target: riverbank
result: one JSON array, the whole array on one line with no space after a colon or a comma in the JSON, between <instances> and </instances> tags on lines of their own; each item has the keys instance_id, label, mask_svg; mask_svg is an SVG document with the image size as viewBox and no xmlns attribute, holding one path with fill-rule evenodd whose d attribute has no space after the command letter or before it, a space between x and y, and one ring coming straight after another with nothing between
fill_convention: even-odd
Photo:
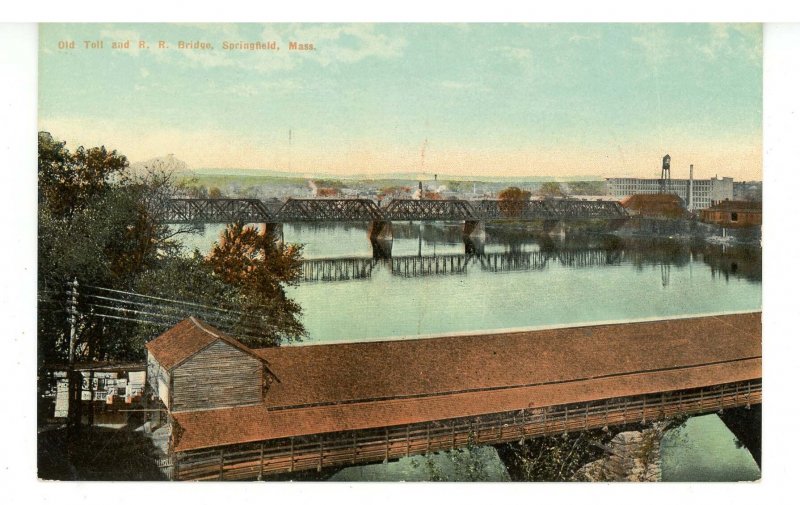
<instances>
[{"instance_id":1,"label":"riverbank","mask_svg":"<svg viewBox=\"0 0 800 505\"><path fill-rule=\"evenodd\" d=\"M705 223L695 219L669 219L642 217L633 217L613 232L616 236L625 237L663 237L687 239L701 239L711 243L726 245L760 245L761 237L761 227L737 228L725 228L718 225Z\"/></svg>"}]
</instances>

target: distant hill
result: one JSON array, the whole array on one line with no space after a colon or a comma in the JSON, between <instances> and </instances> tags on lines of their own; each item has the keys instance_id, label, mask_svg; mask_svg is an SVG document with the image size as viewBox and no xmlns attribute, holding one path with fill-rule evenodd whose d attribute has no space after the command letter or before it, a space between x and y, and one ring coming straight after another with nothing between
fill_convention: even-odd
<instances>
[{"instance_id":1,"label":"distant hill","mask_svg":"<svg viewBox=\"0 0 800 505\"><path fill-rule=\"evenodd\" d=\"M172 172L176 175L187 175L193 172L188 166L187 163L177 158L172 153L165 156L152 158L148 160L131 163L129 169L133 174L141 174L152 170L168 172Z\"/></svg>"},{"instance_id":2,"label":"distant hill","mask_svg":"<svg viewBox=\"0 0 800 505\"><path fill-rule=\"evenodd\" d=\"M435 174L429 173L399 172L395 173L361 174L342 175L323 173L305 173L287 172L263 169L225 169L204 168L191 171L198 176L231 176L266 177L301 178L351 180L409 180L414 181L418 180L427 181L433 180ZM505 176L463 175L439 174L439 180L446 181L510 182L517 183L532 183L554 181L564 182L575 181L603 181L604 178L597 176L564 176L560 177L548 176Z\"/></svg>"}]
</instances>

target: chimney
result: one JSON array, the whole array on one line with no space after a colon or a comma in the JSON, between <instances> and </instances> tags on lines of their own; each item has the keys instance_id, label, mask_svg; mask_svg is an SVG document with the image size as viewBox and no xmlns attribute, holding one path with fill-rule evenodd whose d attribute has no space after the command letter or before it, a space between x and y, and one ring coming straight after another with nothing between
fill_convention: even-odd
<instances>
[{"instance_id":1,"label":"chimney","mask_svg":"<svg viewBox=\"0 0 800 505\"><path fill-rule=\"evenodd\" d=\"M693 164L690 164L689 176L688 193L688 210L693 212L694 208L693 184Z\"/></svg>"}]
</instances>

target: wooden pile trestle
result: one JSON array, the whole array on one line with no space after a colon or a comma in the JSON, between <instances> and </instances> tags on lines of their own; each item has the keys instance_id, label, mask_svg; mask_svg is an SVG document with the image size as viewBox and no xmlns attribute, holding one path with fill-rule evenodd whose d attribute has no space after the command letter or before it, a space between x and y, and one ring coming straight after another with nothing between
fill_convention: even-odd
<instances>
[{"instance_id":1,"label":"wooden pile trestle","mask_svg":"<svg viewBox=\"0 0 800 505\"><path fill-rule=\"evenodd\" d=\"M695 415L761 403L761 379L710 387L581 403L527 409L503 413L373 429L295 437L181 452L175 454L173 476L177 480L228 480L255 479L270 474L370 463L464 447L470 444L495 444L536 437L632 423L658 420L683 415Z\"/></svg>"}]
</instances>

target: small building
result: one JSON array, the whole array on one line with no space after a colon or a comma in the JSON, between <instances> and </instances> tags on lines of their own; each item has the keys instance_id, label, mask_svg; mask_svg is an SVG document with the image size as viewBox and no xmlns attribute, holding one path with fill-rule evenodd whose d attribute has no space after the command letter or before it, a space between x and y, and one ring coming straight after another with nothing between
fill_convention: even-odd
<instances>
[{"instance_id":1,"label":"small building","mask_svg":"<svg viewBox=\"0 0 800 505\"><path fill-rule=\"evenodd\" d=\"M673 219L685 218L690 216L683 201L677 194L636 194L623 198L620 202L630 215L643 217Z\"/></svg>"},{"instance_id":2,"label":"small building","mask_svg":"<svg viewBox=\"0 0 800 505\"><path fill-rule=\"evenodd\" d=\"M269 374L265 359L238 341L192 317L180 323L146 345L147 353L147 378L149 387L171 413L185 411L262 404Z\"/></svg>"},{"instance_id":3,"label":"small building","mask_svg":"<svg viewBox=\"0 0 800 505\"><path fill-rule=\"evenodd\" d=\"M124 364L100 363L80 363L75 365L75 371L80 380L80 399L83 407L82 412L93 425L102 426L124 426L128 420L128 413L133 406L139 405L144 391L145 375L144 366L136 363ZM65 364L52 368L46 380L51 386L43 395L46 400L52 400L53 412L46 417L56 420L65 420L69 414L69 369Z\"/></svg>"},{"instance_id":4,"label":"small building","mask_svg":"<svg viewBox=\"0 0 800 505\"><path fill-rule=\"evenodd\" d=\"M701 220L707 223L713 224L728 228L740 228L761 226L762 222L762 202L724 200L716 202L710 207L701 211Z\"/></svg>"}]
</instances>

